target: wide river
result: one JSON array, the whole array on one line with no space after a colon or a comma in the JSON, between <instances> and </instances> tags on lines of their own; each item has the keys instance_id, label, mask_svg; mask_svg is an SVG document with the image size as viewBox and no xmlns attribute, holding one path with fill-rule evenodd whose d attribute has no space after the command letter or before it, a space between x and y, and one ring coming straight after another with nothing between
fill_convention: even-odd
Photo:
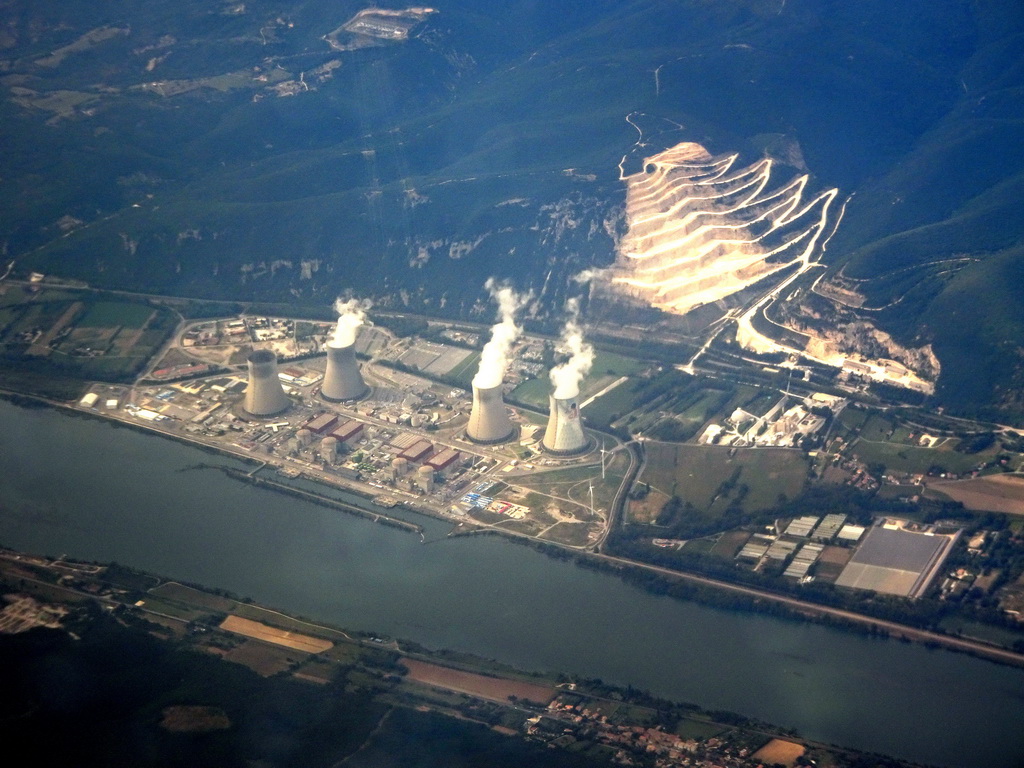
<instances>
[{"instance_id":1,"label":"wide river","mask_svg":"<svg viewBox=\"0 0 1024 768\"><path fill-rule=\"evenodd\" d=\"M443 538L450 526L424 518L427 544L419 536L240 483L215 470L188 469L202 462L241 466L191 447L103 422L46 409L25 409L0 400L0 545L30 552L121 563L179 579L228 590L267 605L353 629L383 633L434 648L459 649L530 670L563 671L643 688L665 697L733 711L798 730L806 737L939 765L1005 768L1024 766L1024 671L942 650L855 635L815 625L716 609L647 594L612 575L589 571L495 536Z\"/></svg>"}]
</instances>

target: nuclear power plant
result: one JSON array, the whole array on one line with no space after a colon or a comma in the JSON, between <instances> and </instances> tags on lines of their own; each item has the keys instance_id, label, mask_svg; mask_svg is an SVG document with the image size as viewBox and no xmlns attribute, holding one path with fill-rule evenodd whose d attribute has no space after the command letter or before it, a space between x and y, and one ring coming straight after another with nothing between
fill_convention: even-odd
<instances>
[{"instance_id":1,"label":"nuclear power plant","mask_svg":"<svg viewBox=\"0 0 1024 768\"><path fill-rule=\"evenodd\" d=\"M581 422L577 396L557 399L554 393L550 397L550 415L542 442L543 448L550 453L559 456L572 456L585 452L588 444Z\"/></svg>"},{"instance_id":2,"label":"nuclear power plant","mask_svg":"<svg viewBox=\"0 0 1024 768\"><path fill-rule=\"evenodd\" d=\"M284 392L278 376L276 356L271 350L262 349L251 352L248 357L248 385L245 393L244 410L250 415L261 418L271 417L281 413L289 408L290 402Z\"/></svg>"},{"instance_id":3,"label":"nuclear power plant","mask_svg":"<svg viewBox=\"0 0 1024 768\"><path fill-rule=\"evenodd\" d=\"M473 383L473 402L466 433L467 438L473 442L486 445L502 443L512 438L516 430L510 419L502 398L502 386L500 381L497 386L480 387Z\"/></svg>"},{"instance_id":4,"label":"nuclear power plant","mask_svg":"<svg viewBox=\"0 0 1024 768\"><path fill-rule=\"evenodd\" d=\"M337 344L332 340L327 343L327 367L320 394L323 399L332 403L355 400L365 396L369 390L361 375L356 357L354 342L346 345Z\"/></svg>"}]
</instances>

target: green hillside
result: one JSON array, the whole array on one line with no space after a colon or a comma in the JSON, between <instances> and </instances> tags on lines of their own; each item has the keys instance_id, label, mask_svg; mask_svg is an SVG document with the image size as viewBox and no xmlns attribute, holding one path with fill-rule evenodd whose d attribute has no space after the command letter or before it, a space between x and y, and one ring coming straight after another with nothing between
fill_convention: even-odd
<instances>
[{"instance_id":1,"label":"green hillside","mask_svg":"<svg viewBox=\"0 0 1024 768\"><path fill-rule=\"evenodd\" d=\"M550 3L450 0L413 28L408 39L333 51L324 38L365 6L347 0L222 3L98 0L44 4L10 0L0 41L0 242L20 275L35 270L83 279L95 285L219 298L328 302L344 288L373 296L379 306L474 317L487 276L507 277L553 307L581 289L569 279L583 268L611 262L625 199L618 168L684 139L754 159L766 151L811 172L817 187L837 186L852 199L827 257L861 285L881 324L905 341L932 341L945 369L938 398L957 409L994 409L1008 419L1022 415L1004 389L1014 386L1011 346L1024 288L985 282L1019 269L1024 220L1016 211L1024 182L1022 113L1024 14L1019 2L785 0L564 0ZM948 319L961 302L984 315L985 331L974 339ZM968 381L956 370L979 370Z\"/></svg>"}]
</instances>

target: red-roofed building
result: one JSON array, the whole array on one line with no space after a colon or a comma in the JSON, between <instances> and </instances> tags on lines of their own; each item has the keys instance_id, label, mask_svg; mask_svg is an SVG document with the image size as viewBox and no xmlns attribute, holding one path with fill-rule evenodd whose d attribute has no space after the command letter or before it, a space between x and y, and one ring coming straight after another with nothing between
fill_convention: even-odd
<instances>
[{"instance_id":1,"label":"red-roofed building","mask_svg":"<svg viewBox=\"0 0 1024 768\"><path fill-rule=\"evenodd\" d=\"M445 475L450 474L458 465L461 453L453 448L446 448L429 458L423 465L433 468L435 471Z\"/></svg>"},{"instance_id":2,"label":"red-roofed building","mask_svg":"<svg viewBox=\"0 0 1024 768\"><path fill-rule=\"evenodd\" d=\"M359 440L363 433L364 427L362 423L352 420L346 420L336 426L331 433L341 443L343 443L350 447Z\"/></svg>"},{"instance_id":3,"label":"red-roofed building","mask_svg":"<svg viewBox=\"0 0 1024 768\"><path fill-rule=\"evenodd\" d=\"M398 457L404 458L413 463L421 464L433 454L433 446L429 441L421 439L401 452Z\"/></svg>"},{"instance_id":4,"label":"red-roofed building","mask_svg":"<svg viewBox=\"0 0 1024 768\"><path fill-rule=\"evenodd\" d=\"M323 412L312 419L305 425L308 429L319 434L323 434L333 428L337 423L339 418L337 414L327 412Z\"/></svg>"}]
</instances>

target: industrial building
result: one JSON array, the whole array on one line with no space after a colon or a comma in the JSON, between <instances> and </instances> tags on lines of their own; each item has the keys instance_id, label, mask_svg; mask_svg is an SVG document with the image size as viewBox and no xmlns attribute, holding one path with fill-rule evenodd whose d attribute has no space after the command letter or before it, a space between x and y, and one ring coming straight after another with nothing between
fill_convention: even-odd
<instances>
[{"instance_id":1,"label":"industrial building","mask_svg":"<svg viewBox=\"0 0 1024 768\"><path fill-rule=\"evenodd\" d=\"M571 456L583 453L587 448L587 440L582 427L577 397L565 398L556 398L553 393L550 397L550 415L542 442L543 448L548 452L557 456Z\"/></svg>"},{"instance_id":2,"label":"industrial building","mask_svg":"<svg viewBox=\"0 0 1024 768\"><path fill-rule=\"evenodd\" d=\"M404 449L398 456L405 459L411 463L420 464L426 461L433 453L434 447L429 441L421 439Z\"/></svg>"},{"instance_id":3,"label":"industrial building","mask_svg":"<svg viewBox=\"0 0 1024 768\"><path fill-rule=\"evenodd\" d=\"M351 448L362 436L364 431L364 427L362 423L352 420L345 420L334 427L330 434L337 439L340 444L344 444L346 448Z\"/></svg>"},{"instance_id":4,"label":"industrial building","mask_svg":"<svg viewBox=\"0 0 1024 768\"><path fill-rule=\"evenodd\" d=\"M357 361L354 343L342 346L330 341L326 344L327 356L327 366L322 385L320 394L323 399L333 403L360 399L368 393L369 389L361 375Z\"/></svg>"},{"instance_id":5,"label":"industrial building","mask_svg":"<svg viewBox=\"0 0 1024 768\"><path fill-rule=\"evenodd\" d=\"M502 397L502 386L499 382L497 386L484 388L473 385L473 402L466 434L467 438L473 442L485 445L498 444L512 439L515 434L515 428L509 416Z\"/></svg>"},{"instance_id":6,"label":"industrial building","mask_svg":"<svg viewBox=\"0 0 1024 768\"><path fill-rule=\"evenodd\" d=\"M306 428L315 433L320 434L324 434L336 426L339 420L339 415L329 412L324 412L317 415L306 424Z\"/></svg>"},{"instance_id":7,"label":"industrial building","mask_svg":"<svg viewBox=\"0 0 1024 768\"><path fill-rule=\"evenodd\" d=\"M462 457L460 452L451 448L447 448L430 457L424 464L443 476L449 475L459 464L459 459Z\"/></svg>"},{"instance_id":8,"label":"industrial building","mask_svg":"<svg viewBox=\"0 0 1024 768\"><path fill-rule=\"evenodd\" d=\"M959 530L954 534L939 534L931 529L919 530L904 521L886 520L881 524L870 528L867 535L836 581L838 586L855 588L914 598L924 593L959 536Z\"/></svg>"},{"instance_id":9,"label":"industrial building","mask_svg":"<svg viewBox=\"0 0 1024 768\"><path fill-rule=\"evenodd\" d=\"M334 464L338 456L338 441L335 437L328 436L321 441L319 450L321 458L326 464Z\"/></svg>"},{"instance_id":10,"label":"industrial building","mask_svg":"<svg viewBox=\"0 0 1024 768\"><path fill-rule=\"evenodd\" d=\"M426 464L418 468L416 474L416 483L423 492L428 494L433 492L434 488L434 470Z\"/></svg>"},{"instance_id":11,"label":"industrial building","mask_svg":"<svg viewBox=\"0 0 1024 768\"><path fill-rule=\"evenodd\" d=\"M272 351L263 349L251 352L247 358L248 368L248 385L245 392L244 409L247 414L260 418L276 416L288 409L290 402L285 394L278 376L276 355Z\"/></svg>"}]
</instances>

